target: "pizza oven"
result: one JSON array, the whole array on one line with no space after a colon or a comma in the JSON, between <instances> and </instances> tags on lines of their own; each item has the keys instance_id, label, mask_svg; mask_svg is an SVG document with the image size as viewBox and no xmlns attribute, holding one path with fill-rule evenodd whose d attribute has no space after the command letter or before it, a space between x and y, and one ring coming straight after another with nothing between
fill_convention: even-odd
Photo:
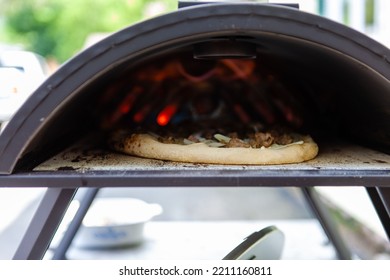
<instances>
[{"instance_id":1,"label":"pizza oven","mask_svg":"<svg viewBox=\"0 0 390 280\"><path fill-rule=\"evenodd\" d=\"M37 89L13 118L0 136L0 187L49 187L36 216L37 222L33 223L16 258L40 258L71 199L78 188L149 186L299 186L308 190L310 186L366 186L389 236L390 174L390 50L364 35L347 27L324 18L299 11L298 7L268 4L239 3L190 5L186 3L177 11L142 22L121 30L73 57ZM319 154L314 160L298 164L260 166L216 165L179 163L126 156L112 151L107 146L107 136L113 128L148 129L152 127L162 130L188 121L203 123L218 121L224 119L239 124L261 123L269 126L282 125L312 136L319 145Z\"/></svg>"}]
</instances>

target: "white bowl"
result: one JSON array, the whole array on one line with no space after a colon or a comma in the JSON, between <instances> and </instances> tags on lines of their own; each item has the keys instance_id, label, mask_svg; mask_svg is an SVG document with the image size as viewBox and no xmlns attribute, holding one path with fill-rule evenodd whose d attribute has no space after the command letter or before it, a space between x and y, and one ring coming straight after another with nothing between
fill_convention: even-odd
<instances>
[{"instance_id":1,"label":"white bowl","mask_svg":"<svg viewBox=\"0 0 390 280\"><path fill-rule=\"evenodd\" d=\"M160 205L156 204L150 204L138 199L128 198L97 198L91 206L83 221L82 225L74 240L74 245L81 248L108 248L135 245L141 243L144 239L144 227L146 222L150 221L153 217L162 213L162 209Z\"/></svg>"}]
</instances>

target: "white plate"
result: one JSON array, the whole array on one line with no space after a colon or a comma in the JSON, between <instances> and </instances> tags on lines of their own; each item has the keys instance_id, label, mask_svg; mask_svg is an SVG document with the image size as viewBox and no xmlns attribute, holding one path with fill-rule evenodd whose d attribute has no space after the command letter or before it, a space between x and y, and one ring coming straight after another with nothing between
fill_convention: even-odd
<instances>
[{"instance_id":1,"label":"white plate","mask_svg":"<svg viewBox=\"0 0 390 280\"><path fill-rule=\"evenodd\" d=\"M128 198L97 198L91 206L83 221L82 225L74 240L74 245L83 248L104 248L126 246L138 244L142 242L144 238L144 225L155 216L162 213L162 209L160 205L156 204L150 204L138 199Z\"/></svg>"}]
</instances>

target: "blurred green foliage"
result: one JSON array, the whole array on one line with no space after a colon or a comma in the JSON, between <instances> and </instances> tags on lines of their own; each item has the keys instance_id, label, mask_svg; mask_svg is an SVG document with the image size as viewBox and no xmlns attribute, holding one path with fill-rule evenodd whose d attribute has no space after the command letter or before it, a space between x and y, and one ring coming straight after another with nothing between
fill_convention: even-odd
<instances>
[{"instance_id":1,"label":"blurred green foliage","mask_svg":"<svg viewBox=\"0 0 390 280\"><path fill-rule=\"evenodd\" d=\"M73 0L1 0L0 7L0 20L2 20L0 36L0 40L4 42L21 44L27 49L35 52L46 57L54 58L60 62L67 60L79 51L83 46L88 35L95 33L104 33L116 31L148 17L148 12L153 5L159 4L159 7L163 7L163 12L167 12L176 8L177 0L81 0L77 1Z\"/></svg>"}]
</instances>

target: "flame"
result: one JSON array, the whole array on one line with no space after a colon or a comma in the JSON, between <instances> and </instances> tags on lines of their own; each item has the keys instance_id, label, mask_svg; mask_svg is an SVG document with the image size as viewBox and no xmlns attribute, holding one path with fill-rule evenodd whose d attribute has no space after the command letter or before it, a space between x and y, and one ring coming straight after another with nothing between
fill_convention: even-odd
<instances>
[{"instance_id":1,"label":"flame","mask_svg":"<svg viewBox=\"0 0 390 280\"><path fill-rule=\"evenodd\" d=\"M141 123L145 118L150 111L152 107L152 105L151 104L147 104L133 116L133 121L137 123Z\"/></svg>"},{"instance_id":2,"label":"flame","mask_svg":"<svg viewBox=\"0 0 390 280\"><path fill-rule=\"evenodd\" d=\"M268 124L274 124L276 120L275 116L271 110L267 105L263 103L255 102L254 105L256 109L261 115L265 120Z\"/></svg>"},{"instance_id":3,"label":"flame","mask_svg":"<svg viewBox=\"0 0 390 280\"><path fill-rule=\"evenodd\" d=\"M151 120L162 126L168 125L174 118L179 108L183 105L183 112L188 114L193 120L204 119L208 117L213 118L236 117L243 123L249 123L258 119L269 124L275 124L280 120L299 127L303 121L300 116L298 108L290 101L293 97L280 81L279 77L267 72L262 72L262 68L258 69L259 62L255 60L244 60L224 59L208 64L193 65L190 60L186 60L175 57L167 61L159 61L143 66L129 76L122 76L114 85L107 89L99 104L108 114L103 121L106 127L110 127L114 124L131 120L138 125ZM208 95L214 93L218 102L216 106L211 106L213 96ZM164 102L163 108L156 114L156 107L160 107L160 102ZM125 93L128 83L132 84L132 88L129 92ZM120 92L119 102L116 101L115 92ZM116 108L108 107L115 103ZM227 94L218 94L225 91ZM204 100L200 97L207 96ZM179 115L177 121L181 120Z\"/></svg>"},{"instance_id":4,"label":"flame","mask_svg":"<svg viewBox=\"0 0 390 280\"><path fill-rule=\"evenodd\" d=\"M176 104L169 104L159 113L156 120L157 122L160 126L164 126L168 124L172 117L176 112L178 108L178 105Z\"/></svg>"},{"instance_id":5,"label":"flame","mask_svg":"<svg viewBox=\"0 0 390 280\"><path fill-rule=\"evenodd\" d=\"M208 70L201 74L197 76L194 75L187 72L184 68L182 63L177 62L176 65L178 73L182 76L187 80L194 83L198 83L206 80L210 78L214 75L216 74L216 69L218 68L213 68Z\"/></svg>"},{"instance_id":6,"label":"flame","mask_svg":"<svg viewBox=\"0 0 390 280\"><path fill-rule=\"evenodd\" d=\"M246 79L252 75L255 69L255 62L251 60L243 60L223 59L225 60L221 60L222 64L232 71L234 73L233 78L244 79Z\"/></svg>"},{"instance_id":7,"label":"flame","mask_svg":"<svg viewBox=\"0 0 390 280\"><path fill-rule=\"evenodd\" d=\"M128 93L117 109L112 114L110 118L110 123L114 123L118 121L125 115L130 112L137 98L142 92L143 91L141 87L135 87L133 90Z\"/></svg>"},{"instance_id":8,"label":"flame","mask_svg":"<svg viewBox=\"0 0 390 280\"><path fill-rule=\"evenodd\" d=\"M251 119L250 119L249 115L245 112L241 105L237 104L235 104L234 103L233 108L235 112L243 123L249 123Z\"/></svg>"}]
</instances>

